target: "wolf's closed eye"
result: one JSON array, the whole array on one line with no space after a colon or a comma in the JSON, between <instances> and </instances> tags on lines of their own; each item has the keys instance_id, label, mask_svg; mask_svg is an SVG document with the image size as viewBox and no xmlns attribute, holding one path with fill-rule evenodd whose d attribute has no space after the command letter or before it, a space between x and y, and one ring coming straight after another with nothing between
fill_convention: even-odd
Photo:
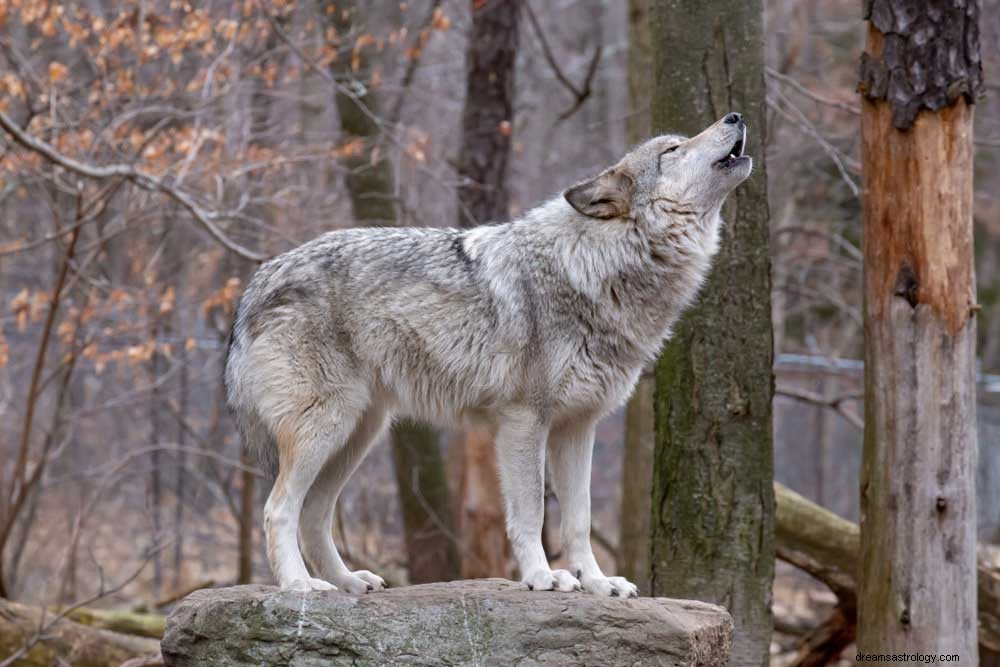
<instances>
[{"instance_id":1,"label":"wolf's closed eye","mask_svg":"<svg viewBox=\"0 0 1000 667\"><path fill-rule=\"evenodd\" d=\"M661 153L661 156L665 154L673 152L677 150L679 146L679 144L670 147L665 150Z\"/></svg>"}]
</instances>

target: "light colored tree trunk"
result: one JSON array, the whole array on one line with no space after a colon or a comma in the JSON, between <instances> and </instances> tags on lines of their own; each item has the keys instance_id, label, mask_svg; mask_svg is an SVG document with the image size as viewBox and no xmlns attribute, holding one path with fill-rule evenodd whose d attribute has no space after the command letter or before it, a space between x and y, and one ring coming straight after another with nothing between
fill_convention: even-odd
<instances>
[{"instance_id":1,"label":"light colored tree trunk","mask_svg":"<svg viewBox=\"0 0 1000 667\"><path fill-rule=\"evenodd\" d=\"M865 381L866 393L865 436L861 486L861 548L858 651L864 653L959 654L962 661L976 664L976 557L975 464L976 460L975 307L972 219L973 170L971 101L981 86L976 1L954 0L936 8L909 0L882 0L869 4L869 33L861 68L864 205Z\"/></svg>"},{"instance_id":2,"label":"light colored tree trunk","mask_svg":"<svg viewBox=\"0 0 1000 667\"><path fill-rule=\"evenodd\" d=\"M510 199L507 184L507 169L510 153L513 118L514 80L520 6L520 0L472 1L472 20L466 57L466 97L463 115L463 138L460 170L466 181L458 190L459 226L469 228L481 223L507 220ZM508 576L510 547L506 537L502 498L496 466L494 443L481 433L470 431L462 436L449 453L457 492L457 522L462 541L461 572L465 578Z\"/></svg>"},{"instance_id":3,"label":"light colored tree trunk","mask_svg":"<svg viewBox=\"0 0 1000 667\"><path fill-rule=\"evenodd\" d=\"M657 0L651 4L652 42L664 50L656 55L652 105L653 132L674 131L693 135L731 111L741 112L749 125L749 150L755 161L753 175L729 196L722 215L726 222L714 268L696 304L681 319L658 361L656 383L656 443L651 516L651 588L654 595L699 599L725 605L732 615L735 627L732 665L757 666L768 664L772 624L770 605L774 562L773 530L772 367L768 209L766 193L762 1Z\"/></svg>"}]
</instances>

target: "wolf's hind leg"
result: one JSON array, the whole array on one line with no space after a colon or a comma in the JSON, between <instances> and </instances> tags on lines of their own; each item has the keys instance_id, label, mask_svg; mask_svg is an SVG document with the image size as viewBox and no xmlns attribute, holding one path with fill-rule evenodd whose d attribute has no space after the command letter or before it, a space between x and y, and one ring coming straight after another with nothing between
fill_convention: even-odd
<instances>
[{"instance_id":1,"label":"wolf's hind leg","mask_svg":"<svg viewBox=\"0 0 1000 667\"><path fill-rule=\"evenodd\" d=\"M591 508L590 491L594 433L594 424L589 422L582 424L570 424L554 430L549 434L548 444L553 485L560 507L562 548L568 559L570 571L579 579L584 591L603 596L635 597L638 593L636 586L622 577L605 577L593 555L590 538L591 526Z\"/></svg>"},{"instance_id":2,"label":"wolf's hind leg","mask_svg":"<svg viewBox=\"0 0 1000 667\"><path fill-rule=\"evenodd\" d=\"M388 421L387 411L383 405L373 401L366 410L344 447L334 452L326 462L306 496L300 523L300 531L302 546L306 560L315 575L334 584L340 589L350 593L362 593L381 590L386 585L382 578L366 570L351 572L340 557L332 536L332 529L336 502L347 481L357 469L372 446L382 434Z\"/></svg>"},{"instance_id":3,"label":"wolf's hind leg","mask_svg":"<svg viewBox=\"0 0 1000 667\"><path fill-rule=\"evenodd\" d=\"M360 413L350 414L348 410L336 410L320 403L313 403L304 413L285 417L275 430L279 457L279 472L264 508L264 524L268 556L273 571L281 588L303 590L332 590L336 587L325 580L310 578L300 551L297 536L302 510L308 491L333 453L345 446L360 417Z\"/></svg>"}]
</instances>

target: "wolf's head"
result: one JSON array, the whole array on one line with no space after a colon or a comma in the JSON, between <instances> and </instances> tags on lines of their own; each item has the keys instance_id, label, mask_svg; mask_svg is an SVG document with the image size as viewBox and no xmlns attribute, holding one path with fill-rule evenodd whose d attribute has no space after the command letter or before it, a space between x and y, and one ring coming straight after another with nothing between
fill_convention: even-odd
<instances>
[{"instance_id":1,"label":"wolf's head","mask_svg":"<svg viewBox=\"0 0 1000 667\"><path fill-rule=\"evenodd\" d=\"M730 113L693 138L670 134L655 137L635 148L618 163L593 179L570 188L564 194L565 199L579 212L590 217L603 219L639 217L643 211L663 209L669 211L703 213L718 209L728 193L749 176L752 168L752 159L744 154L746 143L746 125L739 113Z\"/></svg>"}]
</instances>

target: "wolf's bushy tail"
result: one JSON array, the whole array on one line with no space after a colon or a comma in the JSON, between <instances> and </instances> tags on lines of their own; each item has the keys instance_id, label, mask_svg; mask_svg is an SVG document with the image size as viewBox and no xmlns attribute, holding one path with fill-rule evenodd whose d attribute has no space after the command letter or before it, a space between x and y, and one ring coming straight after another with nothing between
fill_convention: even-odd
<instances>
[{"instance_id":1,"label":"wolf's bushy tail","mask_svg":"<svg viewBox=\"0 0 1000 667\"><path fill-rule=\"evenodd\" d=\"M250 369L247 362L247 345L242 335L239 323L242 308L241 304L230 335L226 358L224 374L228 404L241 438L243 451L247 453L250 459L256 461L264 473L274 479L278 471L278 451L277 442L271 430L261 417L247 389L245 376Z\"/></svg>"},{"instance_id":2,"label":"wolf's bushy tail","mask_svg":"<svg viewBox=\"0 0 1000 667\"><path fill-rule=\"evenodd\" d=\"M254 410L234 409L233 412L241 438L243 450L248 454L251 459L256 461L263 472L273 480L276 476L278 471L278 448L276 440L271 431Z\"/></svg>"}]
</instances>

